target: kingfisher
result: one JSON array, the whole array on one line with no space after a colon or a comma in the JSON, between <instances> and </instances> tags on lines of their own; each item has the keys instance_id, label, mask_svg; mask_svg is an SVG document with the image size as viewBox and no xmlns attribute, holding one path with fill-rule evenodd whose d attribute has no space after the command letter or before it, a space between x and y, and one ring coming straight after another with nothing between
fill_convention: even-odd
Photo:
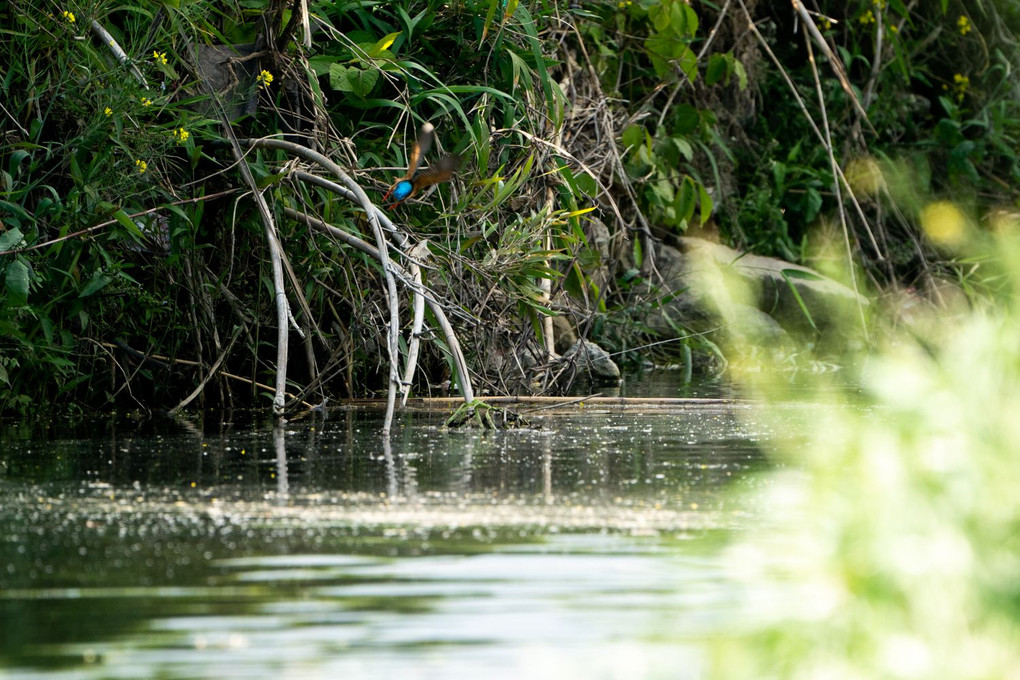
<instances>
[{"instance_id":1,"label":"kingfisher","mask_svg":"<svg viewBox=\"0 0 1020 680\"><path fill-rule=\"evenodd\" d=\"M423 188L449 180L460 165L461 161L460 157L456 155L447 155L441 158L434 166L418 171L418 164L431 145L435 127L430 123L426 122L421 128L410 155L407 173L389 188L383 198L384 203L392 198L394 202L387 207L391 209L408 199Z\"/></svg>"}]
</instances>

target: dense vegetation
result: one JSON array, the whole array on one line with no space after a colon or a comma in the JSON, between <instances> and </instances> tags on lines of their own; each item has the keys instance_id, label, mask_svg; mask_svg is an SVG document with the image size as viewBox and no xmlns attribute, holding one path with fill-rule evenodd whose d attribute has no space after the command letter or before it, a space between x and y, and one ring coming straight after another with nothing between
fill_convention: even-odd
<instances>
[{"instance_id":1,"label":"dense vegetation","mask_svg":"<svg viewBox=\"0 0 1020 680\"><path fill-rule=\"evenodd\" d=\"M1019 5L1005 0L870 0L767 3L754 0L598 2L309 2L310 30L302 29L302 2L94 2L66 5L25 2L0 4L0 217L0 411L25 413L52 405L79 410L172 407L194 394L202 406L269 405L282 358L290 360L283 411L330 396L361 396L385 389L390 376L388 325L397 313L403 353L411 353L409 277L416 261L432 302L416 393L458 374L452 340L458 336L477 385L494 390L531 388L560 369L547 364L548 314L630 359L677 360L687 350L738 354L725 336L686 335L680 318L671 343L637 349L658 339L642 320L665 300L657 285L654 254L673 234L692 233L819 268L873 297L869 358L860 364L851 396L818 378L835 408L798 408L807 441L772 441L773 453L795 462L770 489L767 525L737 543L735 560L766 605L757 618L715 642L715 677L1016 677L1020 598L1017 582L1017 437L1020 199ZM456 178L379 216L370 207L406 169L413 139L425 121L437 128L428 164L451 152L463 158ZM772 401L782 401L787 382L768 371L740 375ZM378 256L376 227L388 228L396 264L387 268ZM388 275L399 279L401 307L391 311ZM444 314L456 334L441 332Z\"/></svg>"},{"instance_id":2,"label":"dense vegetation","mask_svg":"<svg viewBox=\"0 0 1020 680\"><path fill-rule=\"evenodd\" d=\"M953 224L992 230L1015 214L1020 183L1017 9L1013 2L795 2L644 0L636 2L308 2L309 29L303 28L303 2L16 2L0 7L3 120L0 144L0 277L0 410L22 412L54 404L80 409L171 407L193 394L200 406L268 405L278 378L276 410L385 389L391 376L387 329L395 312L407 353L408 286L401 280L401 310L390 310L386 265L347 235L373 246L377 219L351 185L360 185L375 204L407 167L409 148L424 121L436 126L436 141L426 163L453 152L463 159L455 180L391 210L393 253L403 268L418 260L432 301L415 392L458 375L449 335L440 332L438 314L445 310L479 386L495 390L521 389L556 372L527 369L518 361L526 349L542 369L551 345L547 315L568 319L573 329L637 362L636 347L657 339L641 324L642 314L660 304L653 255L662 237L692 231L756 252L844 272L859 290L910 291L911 299L938 306L954 295L989 296L1003 283L979 261L948 248L965 232ZM712 338L690 336L655 349L661 359L680 356L681 345L714 352ZM319 151L351 180L283 145L248 143L267 137Z\"/></svg>"}]
</instances>

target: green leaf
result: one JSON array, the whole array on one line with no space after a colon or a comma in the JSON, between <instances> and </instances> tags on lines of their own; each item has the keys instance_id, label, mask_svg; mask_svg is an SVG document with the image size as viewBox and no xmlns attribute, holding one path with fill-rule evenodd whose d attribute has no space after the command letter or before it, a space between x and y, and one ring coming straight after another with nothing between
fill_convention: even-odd
<instances>
[{"instance_id":1,"label":"green leaf","mask_svg":"<svg viewBox=\"0 0 1020 680\"><path fill-rule=\"evenodd\" d=\"M742 92L747 86L747 75L742 63L735 58L731 52L712 54L709 60L705 75L705 83L710 86L722 81L724 85L729 85L731 77L736 74L739 88Z\"/></svg>"},{"instance_id":2,"label":"green leaf","mask_svg":"<svg viewBox=\"0 0 1020 680\"><path fill-rule=\"evenodd\" d=\"M588 172L581 172L575 176L577 189L588 196L595 196L598 192L598 183Z\"/></svg>"},{"instance_id":3,"label":"green leaf","mask_svg":"<svg viewBox=\"0 0 1020 680\"><path fill-rule=\"evenodd\" d=\"M817 281L822 281L826 278L816 273L808 270L786 268L782 270L783 277L790 279L797 279Z\"/></svg>"},{"instance_id":4,"label":"green leaf","mask_svg":"<svg viewBox=\"0 0 1020 680\"><path fill-rule=\"evenodd\" d=\"M738 87L740 91L745 91L748 84L748 75L741 61L737 60L736 58L732 58L731 66L733 71L736 75L738 80Z\"/></svg>"},{"instance_id":5,"label":"green leaf","mask_svg":"<svg viewBox=\"0 0 1020 680\"><path fill-rule=\"evenodd\" d=\"M336 61L336 57L329 55L320 55L308 58L307 63L309 68L314 72L317 77L321 77L330 73L331 68Z\"/></svg>"},{"instance_id":6,"label":"green leaf","mask_svg":"<svg viewBox=\"0 0 1020 680\"><path fill-rule=\"evenodd\" d=\"M673 144L688 162L692 159L694 150L690 142L686 139L682 137L672 137L671 139Z\"/></svg>"},{"instance_id":7,"label":"green leaf","mask_svg":"<svg viewBox=\"0 0 1020 680\"><path fill-rule=\"evenodd\" d=\"M585 297L587 282L587 277L575 261L568 270L567 274L563 280L564 289L572 296L579 299Z\"/></svg>"},{"instance_id":8,"label":"green leaf","mask_svg":"<svg viewBox=\"0 0 1020 680\"><path fill-rule=\"evenodd\" d=\"M671 17L666 3L659 2L652 6L649 10L649 17L652 21L653 27L659 32L665 31L670 25Z\"/></svg>"},{"instance_id":9,"label":"green leaf","mask_svg":"<svg viewBox=\"0 0 1020 680\"><path fill-rule=\"evenodd\" d=\"M803 278L804 272L800 270L789 269L785 269L780 272L795 298L801 310L811 327L817 332L818 328L808 308L796 287L791 280L791 278ZM798 272L798 276L794 277L794 272Z\"/></svg>"},{"instance_id":10,"label":"green leaf","mask_svg":"<svg viewBox=\"0 0 1020 680\"><path fill-rule=\"evenodd\" d=\"M142 231L134 221L124 210L104 201L99 203L99 209L110 212L117 221L122 226L128 231L130 235L138 239L144 238Z\"/></svg>"},{"instance_id":11,"label":"green leaf","mask_svg":"<svg viewBox=\"0 0 1020 680\"><path fill-rule=\"evenodd\" d=\"M696 12L685 2L677 2L672 5L670 15L670 23L671 27L677 36L688 38L693 38L697 32L699 21Z\"/></svg>"},{"instance_id":12,"label":"green leaf","mask_svg":"<svg viewBox=\"0 0 1020 680\"><path fill-rule=\"evenodd\" d=\"M8 298L10 306L17 307L26 305L28 300L30 277L30 271L28 266L21 257L17 257L7 268L5 280L5 284L8 292Z\"/></svg>"},{"instance_id":13,"label":"green leaf","mask_svg":"<svg viewBox=\"0 0 1020 680\"><path fill-rule=\"evenodd\" d=\"M716 53L710 56L705 73L705 84L711 86L725 79L728 80L729 72L729 68L724 54Z\"/></svg>"},{"instance_id":14,"label":"green leaf","mask_svg":"<svg viewBox=\"0 0 1020 680\"><path fill-rule=\"evenodd\" d=\"M683 182L677 195L674 205L677 222L685 222L690 220L694 213L697 191L694 180L689 176L684 178Z\"/></svg>"},{"instance_id":15,"label":"green leaf","mask_svg":"<svg viewBox=\"0 0 1020 680\"><path fill-rule=\"evenodd\" d=\"M804 220L808 222L812 222L816 218L820 211L822 206L823 200L819 191L813 187L809 187L806 192L805 200Z\"/></svg>"},{"instance_id":16,"label":"green leaf","mask_svg":"<svg viewBox=\"0 0 1020 680\"><path fill-rule=\"evenodd\" d=\"M696 69L696 56L688 46L671 35L666 33L659 33L645 39L645 46L657 75L663 79L669 79L675 75L674 65L678 66L690 79L692 71Z\"/></svg>"},{"instance_id":17,"label":"green leaf","mask_svg":"<svg viewBox=\"0 0 1020 680\"><path fill-rule=\"evenodd\" d=\"M697 108L688 104L681 104L674 107L671 112L671 116L674 122L673 129L674 133L686 136L698 130L701 122L701 114Z\"/></svg>"},{"instance_id":18,"label":"green leaf","mask_svg":"<svg viewBox=\"0 0 1020 680\"><path fill-rule=\"evenodd\" d=\"M270 186L276 185L281 183L289 177L289 173L279 173L275 174L272 174L259 178L257 182L258 189L264 189Z\"/></svg>"},{"instance_id":19,"label":"green leaf","mask_svg":"<svg viewBox=\"0 0 1020 680\"><path fill-rule=\"evenodd\" d=\"M700 210L699 217L701 224L707 223L714 209L714 203L703 184L699 183L698 190Z\"/></svg>"},{"instance_id":20,"label":"green leaf","mask_svg":"<svg viewBox=\"0 0 1020 680\"><path fill-rule=\"evenodd\" d=\"M82 289L79 294L79 298L83 298L91 296L103 288L111 282L111 278L103 274L101 270L96 270L91 278Z\"/></svg>"},{"instance_id":21,"label":"green leaf","mask_svg":"<svg viewBox=\"0 0 1020 680\"><path fill-rule=\"evenodd\" d=\"M0 233L0 251L6 251L21 243L24 237L20 229L13 227L2 233Z\"/></svg>"},{"instance_id":22,"label":"green leaf","mask_svg":"<svg viewBox=\"0 0 1020 680\"><path fill-rule=\"evenodd\" d=\"M514 15L523 29L535 60L535 66L543 90L548 116L555 126L559 126L562 121L563 111L562 102L554 96L554 92L563 95L558 85L554 84L548 71L545 58L543 54L543 44L538 35L534 20L524 5L518 5Z\"/></svg>"},{"instance_id":23,"label":"green leaf","mask_svg":"<svg viewBox=\"0 0 1020 680\"><path fill-rule=\"evenodd\" d=\"M650 195L659 200L657 201L663 204L674 201L675 193L673 186L669 180L661 179L660 180L648 183L647 185L650 190Z\"/></svg>"},{"instance_id":24,"label":"green leaf","mask_svg":"<svg viewBox=\"0 0 1020 680\"><path fill-rule=\"evenodd\" d=\"M8 172L13 177L18 175L20 167L21 161L27 158L30 158L30 154L26 151L20 149L13 152L10 157L8 164Z\"/></svg>"},{"instance_id":25,"label":"green leaf","mask_svg":"<svg viewBox=\"0 0 1020 680\"><path fill-rule=\"evenodd\" d=\"M697 55L689 47L685 47L682 51L677 61L681 70L687 77L692 84L697 74Z\"/></svg>"},{"instance_id":26,"label":"green leaf","mask_svg":"<svg viewBox=\"0 0 1020 680\"><path fill-rule=\"evenodd\" d=\"M374 68L364 70L354 66L348 67L338 63L334 63L329 67L330 85L332 89L353 94L358 97L366 98L377 82L380 76L379 71Z\"/></svg>"},{"instance_id":27,"label":"green leaf","mask_svg":"<svg viewBox=\"0 0 1020 680\"><path fill-rule=\"evenodd\" d=\"M784 164L777 161L773 161L772 166L772 171L775 187L780 190L784 190L787 168Z\"/></svg>"},{"instance_id":28,"label":"green leaf","mask_svg":"<svg viewBox=\"0 0 1020 680\"><path fill-rule=\"evenodd\" d=\"M622 144L627 148L639 146L645 142L646 136L645 130L643 126L634 124L627 127L622 134Z\"/></svg>"},{"instance_id":29,"label":"green leaf","mask_svg":"<svg viewBox=\"0 0 1020 680\"><path fill-rule=\"evenodd\" d=\"M482 34L479 46L484 43L496 12L497 7L500 3L500 0L490 0L489 8L484 20Z\"/></svg>"},{"instance_id":30,"label":"green leaf","mask_svg":"<svg viewBox=\"0 0 1020 680\"><path fill-rule=\"evenodd\" d=\"M369 53L370 56L374 58L380 58L386 56L393 56L389 49L401 34L401 32L397 31L389 34L377 42Z\"/></svg>"}]
</instances>

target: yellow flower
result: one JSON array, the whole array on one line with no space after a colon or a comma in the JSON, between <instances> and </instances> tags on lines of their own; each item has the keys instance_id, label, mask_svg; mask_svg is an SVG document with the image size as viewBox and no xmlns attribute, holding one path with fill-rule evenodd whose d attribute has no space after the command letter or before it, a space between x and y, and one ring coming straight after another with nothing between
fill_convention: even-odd
<instances>
[{"instance_id":1,"label":"yellow flower","mask_svg":"<svg viewBox=\"0 0 1020 680\"><path fill-rule=\"evenodd\" d=\"M110 107L106 107L104 110L104 115L108 117L112 115L113 111Z\"/></svg>"},{"instance_id":2,"label":"yellow flower","mask_svg":"<svg viewBox=\"0 0 1020 680\"><path fill-rule=\"evenodd\" d=\"M958 102L962 102L970 86L970 80L968 76L958 73L954 75L954 82L953 91ZM944 86L944 89L949 89L948 86Z\"/></svg>"},{"instance_id":3,"label":"yellow flower","mask_svg":"<svg viewBox=\"0 0 1020 680\"><path fill-rule=\"evenodd\" d=\"M268 87L272 83L274 76L267 70L262 70L257 79L259 87Z\"/></svg>"},{"instance_id":4,"label":"yellow flower","mask_svg":"<svg viewBox=\"0 0 1020 680\"><path fill-rule=\"evenodd\" d=\"M181 143L185 143L190 136L190 133L182 127L174 130L173 133L174 137Z\"/></svg>"},{"instance_id":5,"label":"yellow flower","mask_svg":"<svg viewBox=\"0 0 1020 680\"><path fill-rule=\"evenodd\" d=\"M938 201L927 205L921 210L920 217L921 226L926 234L934 241L941 244L958 244L964 240L968 231L968 223L965 215L956 205L948 201Z\"/></svg>"},{"instance_id":6,"label":"yellow flower","mask_svg":"<svg viewBox=\"0 0 1020 680\"><path fill-rule=\"evenodd\" d=\"M960 15L957 21L957 26L959 31L961 35L966 35L972 30L972 26L970 21L968 17L964 15Z\"/></svg>"},{"instance_id":7,"label":"yellow flower","mask_svg":"<svg viewBox=\"0 0 1020 680\"><path fill-rule=\"evenodd\" d=\"M151 106L152 102L151 100L146 97L142 96L144 97L141 97L141 102L144 107L146 107Z\"/></svg>"},{"instance_id":8,"label":"yellow flower","mask_svg":"<svg viewBox=\"0 0 1020 680\"><path fill-rule=\"evenodd\" d=\"M62 17L69 23L75 23L76 19L75 15L71 12L66 10L62 12Z\"/></svg>"},{"instance_id":9,"label":"yellow flower","mask_svg":"<svg viewBox=\"0 0 1020 680\"><path fill-rule=\"evenodd\" d=\"M867 25L868 24L872 24L876 22L876 20L872 10L869 9L866 13L861 16L859 20L861 24Z\"/></svg>"},{"instance_id":10,"label":"yellow flower","mask_svg":"<svg viewBox=\"0 0 1020 680\"><path fill-rule=\"evenodd\" d=\"M820 31L829 31L832 27L832 23L830 18L822 16L818 21L817 26Z\"/></svg>"},{"instance_id":11,"label":"yellow flower","mask_svg":"<svg viewBox=\"0 0 1020 680\"><path fill-rule=\"evenodd\" d=\"M147 169L147 162L143 160L136 160L135 163L137 170L139 174L144 174Z\"/></svg>"},{"instance_id":12,"label":"yellow flower","mask_svg":"<svg viewBox=\"0 0 1020 680\"><path fill-rule=\"evenodd\" d=\"M154 60L164 65L168 63L167 57L165 52L154 51L153 56Z\"/></svg>"}]
</instances>

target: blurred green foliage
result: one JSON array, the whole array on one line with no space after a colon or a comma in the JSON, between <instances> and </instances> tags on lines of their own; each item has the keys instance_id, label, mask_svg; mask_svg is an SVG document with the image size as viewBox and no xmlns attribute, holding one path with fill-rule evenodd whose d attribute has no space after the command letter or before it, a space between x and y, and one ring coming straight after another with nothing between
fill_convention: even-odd
<instances>
[{"instance_id":1,"label":"blurred green foliage","mask_svg":"<svg viewBox=\"0 0 1020 680\"><path fill-rule=\"evenodd\" d=\"M853 390L834 383L832 376L816 376L794 388L777 374L747 374L747 386L777 408L771 454L784 463L755 502L765 509L760 525L732 546L733 563L748 585L749 616L711 647L713 678L1012 678L1020 664L1020 580L1020 502L1015 491L1020 481L1014 454L1020 430L1020 348L1015 341L1020 308L1020 214L1002 217L993 233L982 233L960 208L942 202L928 206L924 226L930 234L954 235L957 255L983 264L984 276L1000 284L980 308L971 308L962 297L945 309L915 309L910 317L885 317L883 339L860 367Z\"/></svg>"}]
</instances>

